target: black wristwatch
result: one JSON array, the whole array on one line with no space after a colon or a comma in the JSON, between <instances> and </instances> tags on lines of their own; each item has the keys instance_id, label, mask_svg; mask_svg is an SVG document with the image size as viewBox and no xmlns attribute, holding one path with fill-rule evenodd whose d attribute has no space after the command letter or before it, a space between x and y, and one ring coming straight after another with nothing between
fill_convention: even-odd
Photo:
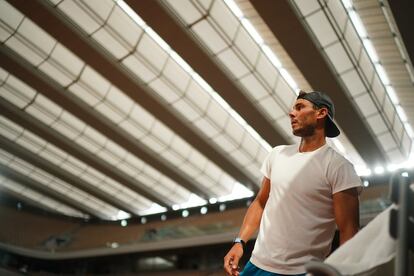
<instances>
[{"instance_id":1,"label":"black wristwatch","mask_svg":"<svg viewBox=\"0 0 414 276\"><path fill-rule=\"evenodd\" d=\"M246 242L239 237L237 237L233 240L233 244L238 243L240 243L242 245L243 251L245 251L246 243Z\"/></svg>"}]
</instances>

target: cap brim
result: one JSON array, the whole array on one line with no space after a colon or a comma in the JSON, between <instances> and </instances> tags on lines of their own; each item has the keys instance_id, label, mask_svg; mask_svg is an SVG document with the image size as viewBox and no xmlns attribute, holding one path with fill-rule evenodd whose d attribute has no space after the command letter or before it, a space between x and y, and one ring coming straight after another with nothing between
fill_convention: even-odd
<instances>
[{"instance_id":1,"label":"cap brim","mask_svg":"<svg viewBox=\"0 0 414 276\"><path fill-rule=\"evenodd\" d=\"M340 131L332 119L331 119L329 115L328 118L326 122L326 126L325 130L326 132L326 136L331 138L336 137L340 134Z\"/></svg>"}]
</instances>

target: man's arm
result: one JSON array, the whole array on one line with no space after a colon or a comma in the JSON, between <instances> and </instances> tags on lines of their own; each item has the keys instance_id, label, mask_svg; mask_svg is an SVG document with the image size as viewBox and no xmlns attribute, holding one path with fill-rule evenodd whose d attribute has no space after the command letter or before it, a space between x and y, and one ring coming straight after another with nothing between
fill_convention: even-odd
<instances>
[{"instance_id":1,"label":"man's arm","mask_svg":"<svg viewBox=\"0 0 414 276\"><path fill-rule=\"evenodd\" d=\"M358 232L359 228L359 201L357 188L352 188L333 194L333 204L335 219L337 225L339 230L340 236L340 243L341 245L345 242L351 238Z\"/></svg>"},{"instance_id":2,"label":"man's arm","mask_svg":"<svg viewBox=\"0 0 414 276\"><path fill-rule=\"evenodd\" d=\"M251 204L247 211L242 224L241 228L239 232L239 236L243 241L247 242L250 238L257 230L259 228L260 222L264 208L268 199L270 190L270 181L268 178L264 177L262 181L261 189L259 191L255 199ZM235 243L228 253L224 259L224 266L225 270L228 275L238 275L238 263L243 254L243 246L239 243Z\"/></svg>"}]
</instances>

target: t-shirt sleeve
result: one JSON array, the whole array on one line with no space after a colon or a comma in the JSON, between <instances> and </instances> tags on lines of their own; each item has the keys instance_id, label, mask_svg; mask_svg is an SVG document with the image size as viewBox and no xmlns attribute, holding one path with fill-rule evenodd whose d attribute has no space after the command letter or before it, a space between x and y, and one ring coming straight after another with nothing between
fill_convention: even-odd
<instances>
[{"instance_id":1,"label":"t-shirt sleeve","mask_svg":"<svg viewBox=\"0 0 414 276\"><path fill-rule=\"evenodd\" d=\"M350 162L344 162L337 167L337 169L332 170L328 175L329 181L331 185L332 189L332 194L352 188L358 188L358 193L362 192L362 185L360 177L357 174L353 166Z\"/></svg>"},{"instance_id":2,"label":"t-shirt sleeve","mask_svg":"<svg viewBox=\"0 0 414 276\"><path fill-rule=\"evenodd\" d=\"M273 148L268 154L263 162L260 170L266 178L270 179L271 174L272 162L274 158L273 157L275 153L276 148Z\"/></svg>"}]
</instances>

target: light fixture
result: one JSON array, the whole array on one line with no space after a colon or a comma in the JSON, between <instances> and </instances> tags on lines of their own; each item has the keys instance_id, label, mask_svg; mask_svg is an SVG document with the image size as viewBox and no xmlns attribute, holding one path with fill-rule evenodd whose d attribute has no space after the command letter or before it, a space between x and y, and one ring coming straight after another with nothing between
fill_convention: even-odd
<instances>
[{"instance_id":1,"label":"light fixture","mask_svg":"<svg viewBox=\"0 0 414 276\"><path fill-rule=\"evenodd\" d=\"M403 172L402 171L401 176L408 178L409 176L408 172Z\"/></svg>"},{"instance_id":2,"label":"light fixture","mask_svg":"<svg viewBox=\"0 0 414 276\"><path fill-rule=\"evenodd\" d=\"M161 221L166 221L167 217L164 213L162 216L161 214Z\"/></svg>"},{"instance_id":3,"label":"light fixture","mask_svg":"<svg viewBox=\"0 0 414 276\"><path fill-rule=\"evenodd\" d=\"M147 220L147 218L145 217L141 217L141 221L140 219L141 224L146 224Z\"/></svg>"},{"instance_id":4,"label":"light fixture","mask_svg":"<svg viewBox=\"0 0 414 276\"><path fill-rule=\"evenodd\" d=\"M121 220L121 225L122 227L126 227L127 225L127 221L125 220Z\"/></svg>"},{"instance_id":5,"label":"light fixture","mask_svg":"<svg viewBox=\"0 0 414 276\"><path fill-rule=\"evenodd\" d=\"M369 181L368 180L364 180L363 182L363 186L366 187L370 186L369 185Z\"/></svg>"},{"instance_id":6,"label":"light fixture","mask_svg":"<svg viewBox=\"0 0 414 276\"><path fill-rule=\"evenodd\" d=\"M208 212L208 208L204 206L204 207L201 208L200 211L201 214L206 214Z\"/></svg>"},{"instance_id":7,"label":"light fixture","mask_svg":"<svg viewBox=\"0 0 414 276\"><path fill-rule=\"evenodd\" d=\"M189 215L189 211L187 210L183 210L182 213L182 217L188 217Z\"/></svg>"},{"instance_id":8,"label":"light fixture","mask_svg":"<svg viewBox=\"0 0 414 276\"><path fill-rule=\"evenodd\" d=\"M215 197L211 198L210 197L209 202L210 204L214 204L217 203L218 199L217 201L217 198L213 198Z\"/></svg>"},{"instance_id":9,"label":"light fixture","mask_svg":"<svg viewBox=\"0 0 414 276\"><path fill-rule=\"evenodd\" d=\"M143 21L139 15L122 0L115 0L116 4L135 22L161 47L178 63L193 79L233 117L247 132L268 151L270 151L272 147L257 133L255 129L250 126L218 93L214 91L208 83L198 74L192 69L190 65L186 62L151 28ZM233 0L227 0L226 3L232 11L238 18L243 17L243 14ZM245 22L243 25L249 33L250 35L254 35L253 39L257 39L260 41L261 37L251 24L250 22Z\"/></svg>"},{"instance_id":10,"label":"light fixture","mask_svg":"<svg viewBox=\"0 0 414 276\"><path fill-rule=\"evenodd\" d=\"M226 205L223 203L224 204L220 204L219 207L219 211L221 212L226 210Z\"/></svg>"},{"instance_id":11,"label":"light fixture","mask_svg":"<svg viewBox=\"0 0 414 276\"><path fill-rule=\"evenodd\" d=\"M384 167L380 166L376 166L378 167L375 167L374 172L377 174L383 174L385 170L384 171Z\"/></svg>"}]
</instances>

